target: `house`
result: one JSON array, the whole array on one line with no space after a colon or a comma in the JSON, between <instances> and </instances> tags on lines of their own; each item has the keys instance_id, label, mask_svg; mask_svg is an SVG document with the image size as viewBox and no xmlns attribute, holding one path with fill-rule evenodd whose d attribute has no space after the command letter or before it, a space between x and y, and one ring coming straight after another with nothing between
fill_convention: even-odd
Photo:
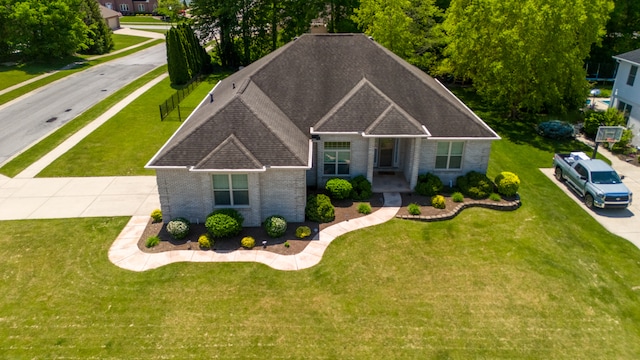
<instances>
[{"instance_id":1,"label":"house","mask_svg":"<svg viewBox=\"0 0 640 360\"><path fill-rule=\"evenodd\" d=\"M121 14L113 10L109 9L102 5L99 5L99 10L100 8L101 15L107 24L107 25L111 30L115 30L120 28L120 22L119 18Z\"/></svg>"},{"instance_id":2,"label":"house","mask_svg":"<svg viewBox=\"0 0 640 360\"><path fill-rule=\"evenodd\" d=\"M637 79L638 71L640 64L640 49L636 49L613 57L618 63L618 67L612 91L612 95L609 106L624 112L624 115L627 120L627 128L631 129L633 133L633 138L631 144L637 147L640 146L640 79Z\"/></svg>"},{"instance_id":3,"label":"house","mask_svg":"<svg viewBox=\"0 0 640 360\"><path fill-rule=\"evenodd\" d=\"M246 226L258 226L268 215L279 214L291 222L303 222L308 187L322 187L332 177L351 178L362 174L373 183L374 191L383 191L386 181L402 181L401 191L410 191L416 186L418 174L429 172L437 174L445 183L455 182L455 178L472 170L486 172L492 142L500 137L447 89L437 81L362 34L306 34L219 82L197 108L145 167L156 170L161 206L165 219L181 216L199 222L215 208L234 207L244 215Z\"/></svg>"},{"instance_id":4,"label":"house","mask_svg":"<svg viewBox=\"0 0 640 360\"><path fill-rule=\"evenodd\" d=\"M136 13L155 13L158 6L158 0L97 0L100 4L111 10L117 11L125 15L133 15Z\"/></svg>"}]
</instances>

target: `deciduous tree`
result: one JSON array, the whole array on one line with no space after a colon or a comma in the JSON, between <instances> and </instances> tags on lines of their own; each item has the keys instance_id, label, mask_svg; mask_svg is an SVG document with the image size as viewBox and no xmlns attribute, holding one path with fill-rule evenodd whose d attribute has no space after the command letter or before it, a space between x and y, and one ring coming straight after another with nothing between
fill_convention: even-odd
<instances>
[{"instance_id":1,"label":"deciduous tree","mask_svg":"<svg viewBox=\"0 0 640 360\"><path fill-rule=\"evenodd\" d=\"M113 49L112 31L107 25L101 14L97 1L93 0L81 0L80 7L80 13L84 22L87 26L88 29L86 38L84 42L86 48L82 52L89 54L103 54L108 52Z\"/></svg>"},{"instance_id":2,"label":"deciduous tree","mask_svg":"<svg viewBox=\"0 0 640 360\"><path fill-rule=\"evenodd\" d=\"M459 77L471 79L479 94L495 103L507 106L513 118L521 111L535 112L545 108L550 111L561 111L577 107L584 102L587 91L586 75L582 63L589 53L591 45L599 40L604 33L604 27L613 4L610 0L452 0L447 12L444 27L448 36L448 45L446 51L448 58L443 69Z\"/></svg>"}]
</instances>

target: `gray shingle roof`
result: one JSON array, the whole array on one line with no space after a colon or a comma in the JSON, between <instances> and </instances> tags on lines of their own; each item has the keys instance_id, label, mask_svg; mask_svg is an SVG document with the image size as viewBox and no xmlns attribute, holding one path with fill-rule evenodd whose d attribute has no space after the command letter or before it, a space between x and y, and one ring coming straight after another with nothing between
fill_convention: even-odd
<instances>
[{"instance_id":1,"label":"gray shingle roof","mask_svg":"<svg viewBox=\"0 0 640 360\"><path fill-rule=\"evenodd\" d=\"M214 101L205 100L150 162L149 166L182 166L200 169L255 169L264 166L308 166L310 129L316 132L355 132L377 136L427 136L461 138L499 138L490 128L436 80L414 67L362 34L306 34L230 76L217 85L212 92Z\"/></svg>"},{"instance_id":2,"label":"gray shingle roof","mask_svg":"<svg viewBox=\"0 0 640 360\"><path fill-rule=\"evenodd\" d=\"M625 60L640 65L640 49L635 49L637 50L630 51L619 55L615 55L614 58Z\"/></svg>"}]
</instances>

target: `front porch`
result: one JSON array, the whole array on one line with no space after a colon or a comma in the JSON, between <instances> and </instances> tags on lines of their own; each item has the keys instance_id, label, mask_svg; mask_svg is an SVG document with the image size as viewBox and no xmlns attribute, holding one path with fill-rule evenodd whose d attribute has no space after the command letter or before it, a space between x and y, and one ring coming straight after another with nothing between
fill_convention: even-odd
<instances>
[{"instance_id":1,"label":"front porch","mask_svg":"<svg viewBox=\"0 0 640 360\"><path fill-rule=\"evenodd\" d=\"M387 170L374 170L373 176L372 187L372 191L376 193L395 192L411 192L412 190L409 182L405 179L404 175L401 171Z\"/></svg>"}]
</instances>

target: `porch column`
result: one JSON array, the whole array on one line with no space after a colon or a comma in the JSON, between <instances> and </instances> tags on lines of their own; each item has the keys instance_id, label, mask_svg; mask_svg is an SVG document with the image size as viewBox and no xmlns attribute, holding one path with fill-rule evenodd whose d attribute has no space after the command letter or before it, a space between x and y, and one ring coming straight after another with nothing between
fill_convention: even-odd
<instances>
[{"instance_id":1,"label":"porch column","mask_svg":"<svg viewBox=\"0 0 640 360\"><path fill-rule=\"evenodd\" d=\"M369 139L368 152L368 156L367 173L366 177L368 181L372 184L373 184L373 170L374 166L375 146L375 138L371 137Z\"/></svg>"},{"instance_id":2,"label":"porch column","mask_svg":"<svg viewBox=\"0 0 640 360\"><path fill-rule=\"evenodd\" d=\"M411 172L409 181L410 185L410 189L414 189L417 184L417 180L419 169L420 158L421 148L421 142L422 138L414 138L413 145L413 157L411 167Z\"/></svg>"}]
</instances>

